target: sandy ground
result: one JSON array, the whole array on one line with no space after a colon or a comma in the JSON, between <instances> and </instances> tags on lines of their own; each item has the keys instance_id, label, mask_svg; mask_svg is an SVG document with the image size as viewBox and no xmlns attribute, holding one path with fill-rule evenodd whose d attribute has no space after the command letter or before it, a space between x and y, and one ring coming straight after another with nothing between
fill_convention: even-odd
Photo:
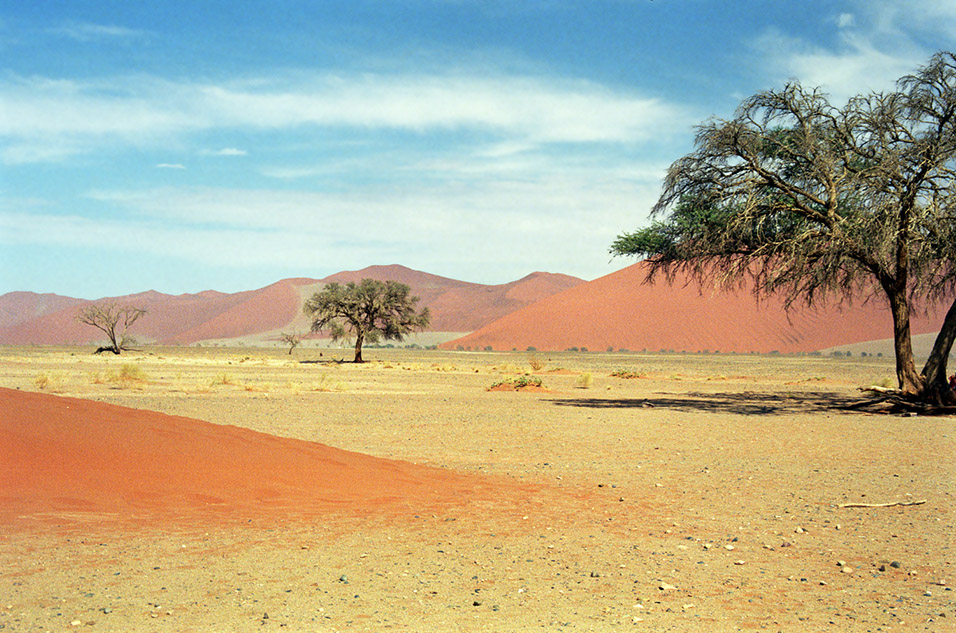
<instances>
[{"instance_id":1,"label":"sandy ground","mask_svg":"<svg viewBox=\"0 0 956 633\"><path fill-rule=\"evenodd\" d=\"M247 508L212 517L200 507L173 519L63 509L17 515L0 526L0 628L12 631L243 631L279 629L294 631L956 631L956 511L956 419L890 416L840 411L835 406L859 396L858 387L891 378L890 359L701 355L464 353L368 350L366 365L334 364L316 351L157 349L118 358L92 357L86 349L1 348L0 387L52 393L193 418L454 471L494 494L459 495L440 503L383 510L379 505L326 507L320 513L254 512ZM546 392L487 392L493 383L530 371L533 359ZM918 505L866 508L838 507L843 503L922 502Z\"/></svg>"}]
</instances>

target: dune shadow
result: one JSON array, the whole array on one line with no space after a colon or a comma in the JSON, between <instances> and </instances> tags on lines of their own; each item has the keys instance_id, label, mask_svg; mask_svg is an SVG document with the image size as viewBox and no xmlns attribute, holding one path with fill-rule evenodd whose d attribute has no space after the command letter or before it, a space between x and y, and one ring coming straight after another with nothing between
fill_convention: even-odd
<instances>
[{"instance_id":1,"label":"dune shadow","mask_svg":"<svg viewBox=\"0 0 956 633\"><path fill-rule=\"evenodd\" d=\"M655 408L693 412L730 413L739 415L766 416L857 409L865 400L834 392L810 392L786 394L743 391L743 392L668 394L646 398L623 399L601 398L551 399L547 401L557 406L604 409Z\"/></svg>"}]
</instances>

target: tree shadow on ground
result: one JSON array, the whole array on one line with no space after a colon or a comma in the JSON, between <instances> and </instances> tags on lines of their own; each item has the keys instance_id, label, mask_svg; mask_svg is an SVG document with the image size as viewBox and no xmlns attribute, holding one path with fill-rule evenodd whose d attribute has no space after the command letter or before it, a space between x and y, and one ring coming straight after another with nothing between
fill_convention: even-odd
<instances>
[{"instance_id":1,"label":"tree shadow on ground","mask_svg":"<svg viewBox=\"0 0 956 633\"><path fill-rule=\"evenodd\" d=\"M867 403L871 401L834 392L769 393L744 391L743 392L670 394L637 399L591 398L571 399L551 399L547 401L559 406L605 409L656 408L692 412L725 413L755 416L766 416L833 411L846 411L858 409L862 403Z\"/></svg>"}]
</instances>

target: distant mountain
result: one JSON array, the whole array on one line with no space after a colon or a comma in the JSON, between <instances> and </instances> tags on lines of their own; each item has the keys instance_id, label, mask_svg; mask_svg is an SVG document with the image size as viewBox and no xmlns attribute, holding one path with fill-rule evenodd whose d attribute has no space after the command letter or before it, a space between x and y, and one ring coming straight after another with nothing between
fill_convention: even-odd
<instances>
[{"instance_id":1,"label":"distant mountain","mask_svg":"<svg viewBox=\"0 0 956 633\"><path fill-rule=\"evenodd\" d=\"M364 278L399 281L410 286L413 293L421 298L420 306L428 306L433 314L430 331L460 333L474 330L539 299L582 283L581 279L559 274L535 273L515 282L499 285L482 285L449 279L399 266L372 266L363 270L341 272L320 280L305 278L286 279L260 289L230 294L213 291L173 296L152 291L116 298L118 302L146 306L149 312L137 322L133 332L141 341L174 344L190 344L206 340L253 339L274 339L281 330L307 332L309 325L301 306L311 294L330 282L346 283ZM0 344L86 344L103 340L103 335L97 329L76 322L74 317L81 307L93 302L73 298L24 292L15 292L0 296Z\"/></svg>"},{"instance_id":2,"label":"distant mountain","mask_svg":"<svg viewBox=\"0 0 956 633\"><path fill-rule=\"evenodd\" d=\"M892 319L888 307L877 299L813 308L798 308L787 313L780 297L765 298L758 303L747 289L734 292L703 288L686 278L677 278L672 285L661 280L652 285L644 283L647 266L642 262L593 281L581 284L516 311L463 337L441 344L442 348L522 350L532 347L542 351L559 351L576 347L597 351L626 349L636 351L773 352L790 353L815 351L847 344L892 337ZM936 332L940 329L947 306L938 306L926 312L915 310L910 324L914 335Z\"/></svg>"}]
</instances>

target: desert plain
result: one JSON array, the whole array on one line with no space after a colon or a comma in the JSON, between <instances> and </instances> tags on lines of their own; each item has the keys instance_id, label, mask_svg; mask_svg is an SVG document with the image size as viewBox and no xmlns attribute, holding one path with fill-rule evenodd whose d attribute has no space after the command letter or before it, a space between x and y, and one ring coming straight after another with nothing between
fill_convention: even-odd
<instances>
[{"instance_id":1,"label":"desert plain","mask_svg":"<svg viewBox=\"0 0 956 633\"><path fill-rule=\"evenodd\" d=\"M892 358L713 354L478 352L366 350L367 364L339 363L348 350L158 347L116 356L91 356L89 347L1 347L0 352L0 457L0 589L0 631L956 631L956 418L876 414L845 407L863 397L859 387L892 382ZM542 381L538 389L504 392L490 386L523 377ZM81 423L104 424L112 424L111 439L78 435ZM29 439L39 417L52 437ZM67 461L89 455L91 473ZM220 436L236 449L212 450ZM70 476L68 495L56 490Z\"/></svg>"}]
</instances>

